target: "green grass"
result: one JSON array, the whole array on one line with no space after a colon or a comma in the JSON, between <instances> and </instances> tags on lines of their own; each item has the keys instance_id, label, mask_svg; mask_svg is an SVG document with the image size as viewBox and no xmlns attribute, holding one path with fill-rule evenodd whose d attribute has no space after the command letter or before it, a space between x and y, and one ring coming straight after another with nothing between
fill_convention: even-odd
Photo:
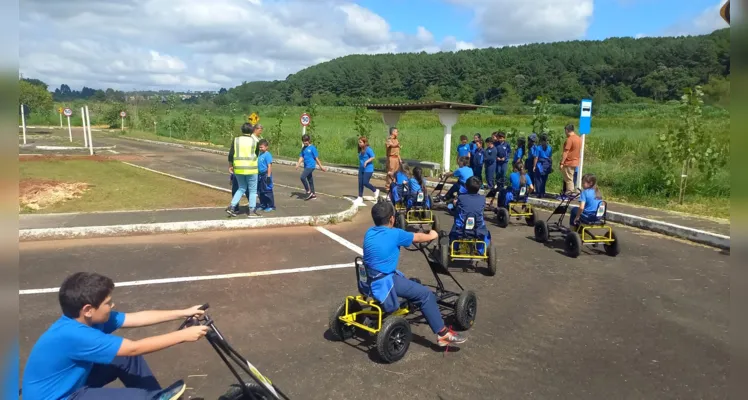
<instances>
[{"instance_id":1,"label":"green grass","mask_svg":"<svg viewBox=\"0 0 748 400\"><path fill-rule=\"evenodd\" d=\"M53 213L151 209L212 206L223 206L228 202L227 194L129 166L113 160L89 160L65 158L55 159L30 157L19 162L19 177L21 188L33 181L76 183L86 183L89 187L79 198L57 203L40 210L32 210L20 203L22 213Z\"/></svg>"}]
</instances>

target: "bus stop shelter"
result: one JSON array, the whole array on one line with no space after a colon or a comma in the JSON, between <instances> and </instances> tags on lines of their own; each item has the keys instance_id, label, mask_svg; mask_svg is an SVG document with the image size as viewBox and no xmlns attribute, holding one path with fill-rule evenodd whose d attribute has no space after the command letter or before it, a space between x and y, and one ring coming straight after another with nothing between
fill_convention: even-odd
<instances>
[{"instance_id":1,"label":"bus stop shelter","mask_svg":"<svg viewBox=\"0 0 748 400\"><path fill-rule=\"evenodd\" d=\"M458 121L459 113L467 111L473 111L479 108L488 108L486 107L477 105L453 102L437 101L431 101L429 102L420 102L396 104L367 104L361 105L368 109L378 111L382 116L383 122L388 128L396 126L402 114L408 111L433 111L438 115L440 123L444 126L443 151L442 168L445 172L450 170L451 142L452 128Z\"/></svg>"}]
</instances>

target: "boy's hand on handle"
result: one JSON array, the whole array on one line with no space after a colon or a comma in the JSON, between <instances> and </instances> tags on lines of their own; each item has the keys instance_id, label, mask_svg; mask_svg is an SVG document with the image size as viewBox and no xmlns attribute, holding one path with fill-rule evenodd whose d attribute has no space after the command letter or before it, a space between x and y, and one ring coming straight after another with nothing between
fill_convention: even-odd
<instances>
[{"instance_id":1,"label":"boy's hand on handle","mask_svg":"<svg viewBox=\"0 0 748 400\"><path fill-rule=\"evenodd\" d=\"M201 326L192 326L179 331L184 342L194 342L205 336L207 333L209 328L206 326L199 325Z\"/></svg>"},{"instance_id":2,"label":"boy's hand on handle","mask_svg":"<svg viewBox=\"0 0 748 400\"><path fill-rule=\"evenodd\" d=\"M182 310L182 314L181 317L183 318L196 317L204 315L205 311L200 309L203 305L198 305Z\"/></svg>"},{"instance_id":3,"label":"boy's hand on handle","mask_svg":"<svg viewBox=\"0 0 748 400\"><path fill-rule=\"evenodd\" d=\"M436 230L432 230L429 232L429 236L430 240L431 241L435 240L439 238L439 234Z\"/></svg>"}]
</instances>

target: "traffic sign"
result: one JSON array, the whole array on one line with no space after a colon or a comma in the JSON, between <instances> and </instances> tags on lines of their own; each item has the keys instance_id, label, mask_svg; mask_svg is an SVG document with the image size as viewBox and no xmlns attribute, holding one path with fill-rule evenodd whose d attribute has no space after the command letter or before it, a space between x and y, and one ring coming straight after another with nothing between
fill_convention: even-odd
<instances>
[{"instance_id":1,"label":"traffic sign","mask_svg":"<svg viewBox=\"0 0 748 400\"><path fill-rule=\"evenodd\" d=\"M58 108L58 113L61 114L63 113L63 108L61 107Z\"/></svg>"},{"instance_id":2,"label":"traffic sign","mask_svg":"<svg viewBox=\"0 0 748 400\"><path fill-rule=\"evenodd\" d=\"M119 115L120 115L121 118L127 117L125 116L127 115L125 111L121 111Z\"/></svg>"},{"instance_id":3,"label":"traffic sign","mask_svg":"<svg viewBox=\"0 0 748 400\"><path fill-rule=\"evenodd\" d=\"M256 125L259 121L260 119L257 113L253 112L248 118L248 122L253 125Z\"/></svg>"},{"instance_id":4,"label":"traffic sign","mask_svg":"<svg viewBox=\"0 0 748 400\"><path fill-rule=\"evenodd\" d=\"M579 127L579 134L584 135L589 134L591 129L591 118L592 100L588 99L583 99L581 102L580 120Z\"/></svg>"},{"instance_id":5,"label":"traffic sign","mask_svg":"<svg viewBox=\"0 0 748 400\"><path fill-rule=\"evenodd\" d=\"M311 118L309 114L305 113L303 113L300 118L301 125L305 127L308 126L311 122Z\"/></svg>"},{"instance_id":6,"label":"traffic sign","mask_svg":"<svg viewBox=\"0 0 748 400\"><path fill-rule=\"evenodd\" d=\"M63 114L68 117L72 116L72 111L71 109L66 107L63 111Z\"/></svg>"}]
</instances>

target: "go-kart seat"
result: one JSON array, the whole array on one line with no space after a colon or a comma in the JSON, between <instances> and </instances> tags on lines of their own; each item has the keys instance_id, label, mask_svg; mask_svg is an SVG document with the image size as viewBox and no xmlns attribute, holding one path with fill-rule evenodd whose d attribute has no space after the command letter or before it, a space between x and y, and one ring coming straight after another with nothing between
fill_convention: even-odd
<instances>
[{"instance_id":1,"label":"go-kart seat","mask_svg":"<svg viewBox=\"0 0 748 400\"><path fill-rule=\"evenodd\" d=\"M580 223L586 225L595 226L604 225L606 222L607 204L605 201L601 201L598 206L594 217L590 217L583 214L580 217Z\"/></svg>"}]
</instances>

